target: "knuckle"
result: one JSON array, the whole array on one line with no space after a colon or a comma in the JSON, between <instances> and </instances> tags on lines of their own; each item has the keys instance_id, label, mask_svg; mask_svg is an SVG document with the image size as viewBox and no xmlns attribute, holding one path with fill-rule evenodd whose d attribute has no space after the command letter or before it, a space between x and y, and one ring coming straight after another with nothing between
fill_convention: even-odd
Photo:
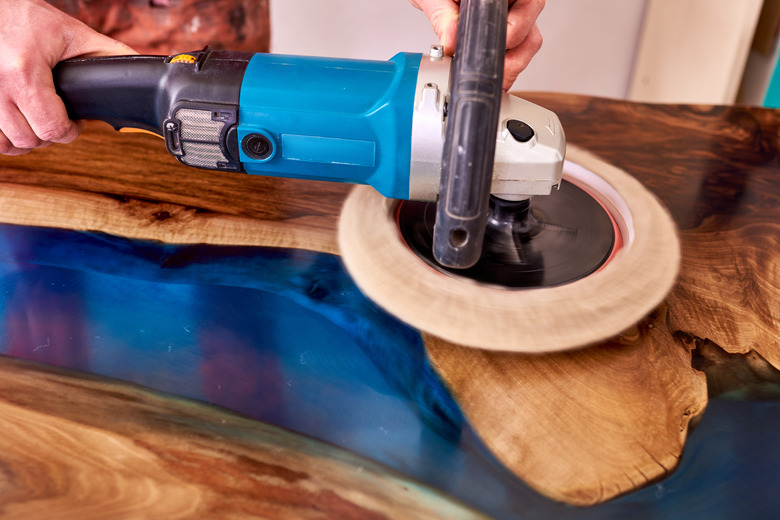
<instances>
[{"instance_id":1,"label":"knuckle","mask_svg":"<svg viewBox=\"0 0 780 520\"><path fill-rule=\"evenodd\" d=\"M532 31L529 37L529 45L531 49L534 53L538 52L541 48L544 40L543 37L539 31Z\"/></svg>"},{"instance_id":2,"label":"knuckle","mask_svg":"<svg viewBox=\"0 0 780 520\"><path fill-rule=\"evenodd\" d=\"M41 141L56 142L58 143L68 141L69 133L71 129L71 124L69 120L57 120L55 121L50 121L43 125L37 132L38 137Z\"/></svg>"},{"instance_id":3,"label":"knuckle","mask_svg":"<svg viewBox=\"0 0 780 520\"><path fill-rule=\"evenodd\" d=\"M26 63L28 62L22 54L14 53L5 57L5 58L0 65L0 72L5 75L10 79L27 69Z\"/></svg>"},{"instance_id":4,"label":"knuckle","mask_svg":"<svg viewBox=\"0 0 780 520\"><path fill-rule=\"evenodd\" d=\"M10 142L12 146L16 148L21 149L29 150L37 147L41 145L41 140L37 138L33 137L25 136L20 137L10 138Z\"/></svg>"},{"instance_id":5,"label":"knuckle","mask_svg":"<svg viewBox=\"0 0 780 520\"><path fill-rule=\"evenodd\" d=\"M0 78L1 76L4 89L9 92L14 92L19 95L23 95L27 89L34 85L34 68L29 59L22 55L14 55L3 60L0 64Z\"/></svg>"},{"instance_id":6,"label":"knuckle","mask_svg":"<svg viewBox=\"0 0 780 520\"><path fill-rule=\"evenodd\" d=\"M30 152L32 150L30 149L22 149L11 147L9 151L7 152L3 152L3 155L12 156L16 156L25 154Z\"/></svg>"},{"instance_id":7,"label":"knuckle","mask_svg":"<svg viewBox=\"0 0 780 520\"><path fill-rule=\"evenodd\" d=\"M8 143L8 147L13 148L29 150L38 147L41 143L41 141L35 133L28 128L26 130L17 128L9 128L4 133L5 137L4 142Z\"/></svg>"},{"instance_id":8,"label":"knuckle","mask_svg":"<svg viewBox=\"0 0 780 520\"><path fill-rule=\"evenodd\" d=\"M17 103L33 132L41 141L62 143L69 142L76 138L78 133L74 131L74 124L68 117L64 106L56 106L62 103L53 92L29 89L24 95L17 98Z\"/></svg>"},{"instance_id":9,"label":"knuckle","mask_svg":"<svg viewBox=\"0 0 780 520\"><path fill-rule=\"evenodd\" d=\"M16 147L12 142L0 133L0 155L20 155L26 153L31 150L28 149Z\"/></svg>"}]
</instances>

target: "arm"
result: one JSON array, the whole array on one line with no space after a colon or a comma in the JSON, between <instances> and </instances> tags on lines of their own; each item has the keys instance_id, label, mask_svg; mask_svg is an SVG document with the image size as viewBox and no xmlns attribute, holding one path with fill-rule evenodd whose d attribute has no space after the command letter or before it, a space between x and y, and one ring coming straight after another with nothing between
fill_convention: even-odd
<instances>
[{"instance_id":1,"label":"arm","mask_svg":"<svg viewBox=\"0 0 780 520\"><path fill-rule=\"evenodd\" d=\"M545 0L509 0L509 4L505 66L503 87L505 91L511 87L518 75L522 72L542 45L542 37L537 25L536 21L545 4ZM410 0L411 4L424 12L430 20L434 30L445 48L445 52L450 55L454 52L459 8L459 0Z\"/></svg>"},{"instance_id":2,"label":"arm","mask_svg":"<svg viewBox=\"0 0 780 520\"><path fill-rule=\"evenodd\" d=\"M51 69L60 61L77 56L90 56L135 53L129 47L94 31L82 23L54 8L42 0L0 0L0 46L3 50L3 59L0 63L0 154L15 155L25 153L34 148L56 143L67 143L77 139L82 125L68 119L65 107L55 91L52 78Z\"/></svg>"}]
</instances>

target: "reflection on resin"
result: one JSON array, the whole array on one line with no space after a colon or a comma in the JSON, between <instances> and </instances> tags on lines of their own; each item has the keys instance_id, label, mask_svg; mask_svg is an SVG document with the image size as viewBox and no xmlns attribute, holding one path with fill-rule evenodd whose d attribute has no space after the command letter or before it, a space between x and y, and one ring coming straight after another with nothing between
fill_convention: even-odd
<instances>
[{"instance_id":1,"label":"reflection on resin","mask_svg":"<svg viewBox=\"0 0 780 520\"><path fill-rule=\"evenodd\" d=\"M92 234L0 225L0 353L125 380L187 397L199 399L326 441L389 465L499 518L616 518L766 517L780 506L772 485L780 479L780 447L775 433L780 425L780 403L713 401L689 440L680 468L665 480L630 495L593 508L577 509L554 503L532 491L493 460L465 422L457 406L427 362L419 333L390 317L361 295L344 271L338 257L306 251L206 246L168 246Z\"/></svg>"}]
</instances>

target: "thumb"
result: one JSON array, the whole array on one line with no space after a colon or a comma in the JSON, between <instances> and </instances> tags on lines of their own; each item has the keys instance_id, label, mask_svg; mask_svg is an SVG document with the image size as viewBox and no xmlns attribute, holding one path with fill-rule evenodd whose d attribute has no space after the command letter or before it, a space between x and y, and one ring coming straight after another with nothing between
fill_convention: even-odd
<instances>
[{"instance_id":1,"label":"thumb","mask_svg":"<svg viewBox=\"0 0 780 520\"><path fill-rule=\"evenodd\" d=\"M76 57L93 57L137 54L137 52L127 45L90 29L84 26L85 31L82 32L79 38L74 40L64 49L62 59L66 59Z\"/></svg>"},{"instance_id":2,"label":"thumb","mask_svg":"<svg viewBox=\"0 0 780 520\"><path fill-rule=\"evenodd\" d=\"M445 53L449 55L454 54L459 11L459 6L457 2L452 0L416 0L415 5L423 11L429 19L434 31L445 49Z\"/></svg>"},{"instance_id":3,"label":"thumb","mask_svg":"<svg viewBox=\"0 0 780 520\"><path fill-rule=\"evenodd\" d=\"M81 55L88 57L110 56L125 55L133 55L139 53L127 45L121 42L107 38L107 39L112 41L105 45L100 46L95 50L84 53Z\"/></svg>"}]
</instances>

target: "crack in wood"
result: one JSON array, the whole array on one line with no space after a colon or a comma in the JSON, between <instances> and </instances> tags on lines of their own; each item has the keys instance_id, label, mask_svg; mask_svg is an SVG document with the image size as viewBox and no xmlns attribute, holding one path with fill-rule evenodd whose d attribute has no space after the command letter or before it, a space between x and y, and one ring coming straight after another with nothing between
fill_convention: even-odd
<instances>
[{"instance_id":1,"label":"crack in wood","mask_svg":"<svg viewBox=\"0 0 780 520\"><path fill-rule=\"evenodd\" d=\"M706 338L702 338L683 331L677 331L673 334L687 345L692 345L691 356L692 368L704 373L706 377L709 398L719 397L723 398L761 400L780 400L780 371L755 350L751 349L744 353L730 353L718 344Z\"/></svg>"}]
</instances>

